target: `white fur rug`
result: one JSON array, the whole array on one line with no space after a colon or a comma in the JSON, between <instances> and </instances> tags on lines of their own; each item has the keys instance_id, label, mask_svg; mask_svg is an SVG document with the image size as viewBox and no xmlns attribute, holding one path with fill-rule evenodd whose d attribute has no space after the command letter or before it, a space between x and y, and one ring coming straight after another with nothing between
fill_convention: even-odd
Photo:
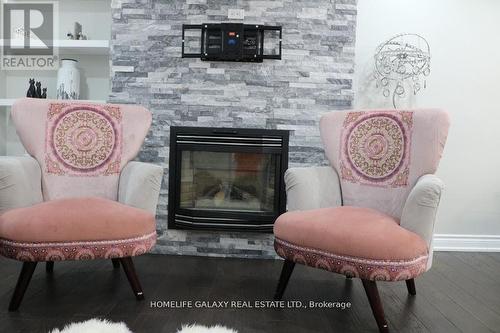
<instances>
[{"instance_id":1,"label":"white fur rug","mask_svg":"<svg viewBox=\"0 0 500 333\"><path fill-rule=\"evenodd\" d=\"M125 323L115 323L105 320L95 318L84 322L73 323L66 326L61 330L57 329L54 330L50 333L133 333L128 328Z\"/></svg>"},{"instance_id":2,"label":"white fur rug","mask_svg":"<svg viewBox=\"0 0 500 333\"><path fill-rule=\"evenodd\" d=\"M182 329L177 332L178 333L239 333L235 330L231 329L218 325L211 327L202 326L198 325L190 325L186 326L183 326Z\"/></svg>"},{"instance_id":3,"label":"white fur rug","mask_svg":"<svg viewBox=\"0 0 500 333\"><path fill-rule=\"evenodd\" d=\"M128 328L125 323L115 323L105 320L95 318L84 322L73 323L66 326L61 330L55 329L50 333L133 333ZM199 325L188 325L183 327L176 333L239 333L235 330L218 325L212 327L208 327Z\"/></svg>"}]
</instances>

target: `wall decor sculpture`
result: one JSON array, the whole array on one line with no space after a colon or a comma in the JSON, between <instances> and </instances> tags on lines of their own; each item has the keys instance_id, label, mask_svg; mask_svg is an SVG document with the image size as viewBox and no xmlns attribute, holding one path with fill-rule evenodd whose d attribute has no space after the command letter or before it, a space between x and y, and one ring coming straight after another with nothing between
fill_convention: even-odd
<instances>
[{"instance_id":1,"label":"wall decor sculpture","mask_svg":"<svg viewBox=\"0 0 500 333\"><path fill-rule=\"evenodd\" d=\"M47 97L47 88L42 88L42 83L39 81L35 81L35 79L30 77L29 82L29 87L26 94L26 97L31 98L37 98L46 99Z\"/></svg>"},{"instance_id":2,"label":"wall decor sculpture","mask_svg":"<svg viewBox=\"0 0 500 333\"><path fill-rule=\"evenodd\" d=\"M377 87L381 87L384 97L390 97L392 93L392 101L394 108L397 108L397 99L406 97L409 89L416 95L422 88L426 88L426 78L430 73L430 62L431 58L429 45L425 38L417 34L399 34L391 38L378 46L375 55L375 62L374 75L377 82Z\"/></svg>"}]
</instances>

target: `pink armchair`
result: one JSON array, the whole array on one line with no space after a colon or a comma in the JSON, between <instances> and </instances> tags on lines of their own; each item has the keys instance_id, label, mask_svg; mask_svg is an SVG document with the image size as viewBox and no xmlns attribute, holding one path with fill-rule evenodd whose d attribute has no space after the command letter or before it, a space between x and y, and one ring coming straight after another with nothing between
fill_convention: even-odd
<instances>
[{"instance_id":1,"label":"pink armchair","mask_svg":"<svg viewBox=\"0 0 500 333\"><path fill-rule=\"evenodd\" d=\"M444 184L434 174L438 166L448 133L449 121L448 114L440 110L391 111L375 110L370 111L342 111L332 112L322 117L320 125L321 135L331 167L293 168L288 170L285 177L289 211L278 218L274 228L276 252L285 260L275 298L281 299L294 267L298 263L361 279L368 298L380 332L389 332L375 281L406 281L408 293L416 295L414 279L431 268L432 260L432 241L435 217Z\"/></svg>"},{"instance_id":2,"label":"pink armchair","mask_svg":"<svg viewBox=\"0 0 500 333\"><path fill-rule=\"evenodd\" d=\"M131 257L147 253L156 242L155 213L163 171L160 166L131 161L138 152L151 125L151 114L145 108L128 105L94 104L78 102L25 99L15 102L12 111L12 118L18 134L30 157L0 157L0 254L24 263L8 310L17 310L38 262L47 262L46 269L51 273L55 261L68 260L112 259L116 269L121 263L137 299L144 299L143 293Z\"/></svg>"}]
</instances>

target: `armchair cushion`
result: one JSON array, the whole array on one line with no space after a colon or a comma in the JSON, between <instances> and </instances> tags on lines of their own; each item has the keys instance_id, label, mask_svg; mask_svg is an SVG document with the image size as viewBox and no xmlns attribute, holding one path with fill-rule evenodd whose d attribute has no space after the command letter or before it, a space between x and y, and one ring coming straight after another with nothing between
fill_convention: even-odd
<instances>
[{"instance_id":1,"label":"armchair cushion","mask_svg":"<svg viewBox=\"0 0 500 333\"><path fill-rule=\"evenodd\" d=\"M339 178L335 170L330 166L323 167L311 167L291 168L286 171L284 179L286 184L287 204L289 211L302 210L341 206L342 200Z\"/></svg>"},{"instance_id":2,"label":"armchair cushion","mask_svg":"<svg viewBox=\"0 0 500 333\"><path fill-rule=\"evenodd\" d=\"M143 107L131 105L99 104L76 101L62 101L26 98L19 100L13 105L11 116L21 141L27 152L37 160L41 167L43 196L46 201L75 197L101 197L117 201L119 176L123 167L136 156L150 127L152 117L150 112Z\"/></svg>"},{"instance_id":3,"label":"armchair cushion","mask_svg":"<svg viewBox=\"0 0 500 333\"><path fill-rule=\"evenodd\" d=\"M420 236L401 227L396 219L372 209L345 206L333 208L326 208L313 210L289 212L280 216L275 223L274 232L276 237L275 246L278 254L287 259L314 267L322 268L344 274L374 280L401 280L414 277L425 271L428 254L427 244Z\"/></svg>"},{"instance_id":4,"label":"armchair cushion","mask_svg":"<svg viewBox=\"0 0 500 333\"><path fill-rule=\"evenodd\" d=\"M118 201L126 205L146 210L153 214L156 214L156 209L161 188L163 173L163 169L161 166L142 162L133 161L128 163L122 171L119 182L119 190Z\"/></svg>"},{"instance_id":5,"label":"armchair cushion","mask_svg":"<svg viewBox=\"0 0 500 333\"><path fill-rule=\"evenodd\" d=\"M146 211L124 205L117 202L99 198L73 198L46 202L29 207L10 210L0 217L0 250L4 256L26 261L62 260L122 257L141 254L147 251L154 245L156 237L154 215Z\"/></svg>"},{"instance_id":6,"label":"armchair cushion","mask_svg":"<svg viewBox=\"0 0 500 333\"><path fill-rule=\"evenodd\" d=\"M422 175L435 173L437 169L446 141L449 125L449 116L445 111L436 109L422 109L420 110L392 110L340 111L330 112L321 118L320 129L326 155L333 166L339 174L344 205L373 208L400 220L405 202L411 190Z\"/></svg>"},{"instance_id":7,"label":"armchair cushion","mask_svg":"<svg viewBox=\"0 0 500 333\"><path fill-rule=\"evenodd\" d=\"M434 228L435 219L441 196L444 186L443 182L436 175L424 175L419 179L407 198L403 211L400 225L406 229L411 231L419 235L430 245L432 240Z\"/></svg>"},{"instance_id":8,"label":"armchair cushion","mask_svg":"<svg viewBox=\"0 0 500 333\"><path fill-rule=\"evenodd\" d=\"M30 156L10 157L2 156L0 159L0 213L15 208L30 206L43 201L41 187L41 171L37 161Z\"/></svg>"}]
</instances>

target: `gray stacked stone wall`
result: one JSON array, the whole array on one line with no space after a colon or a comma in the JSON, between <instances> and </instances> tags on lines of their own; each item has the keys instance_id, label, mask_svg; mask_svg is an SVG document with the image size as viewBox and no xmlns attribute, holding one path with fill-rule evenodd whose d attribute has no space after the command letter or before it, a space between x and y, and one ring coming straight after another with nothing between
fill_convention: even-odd
<instances>
[{"instance_id":1,"label":"gray stacked stone wall","mask_svg":"<svg viewBox=\"0 0 500 333\"><path fill-rule=\"evenodd\" d=\"M112 90L110 102L142 104L153 112L153 125L138 159L158 164L166 168L157 215L159 239L156 251L162 253L259 257L274 257L271 235L265 234L241 233L221 233L167 230L167 202L169 146L169 126L248 127L291 130L290 151L290 166L303 166L324 164L325 160L319 136L318 122L322 114L333 110L350 108L353 101L353 83L356 16L356 0L271 0L261 1L225 0L112 0ZM227 18L228 9L245 9L245 19L239 22L254 24L279 25L283 27L283 60L266 60L262 63L204 62L198 59L181 58L181 33L183 24L196 24L216 22L236 22Z\"/></svg>"}]
</instances>

